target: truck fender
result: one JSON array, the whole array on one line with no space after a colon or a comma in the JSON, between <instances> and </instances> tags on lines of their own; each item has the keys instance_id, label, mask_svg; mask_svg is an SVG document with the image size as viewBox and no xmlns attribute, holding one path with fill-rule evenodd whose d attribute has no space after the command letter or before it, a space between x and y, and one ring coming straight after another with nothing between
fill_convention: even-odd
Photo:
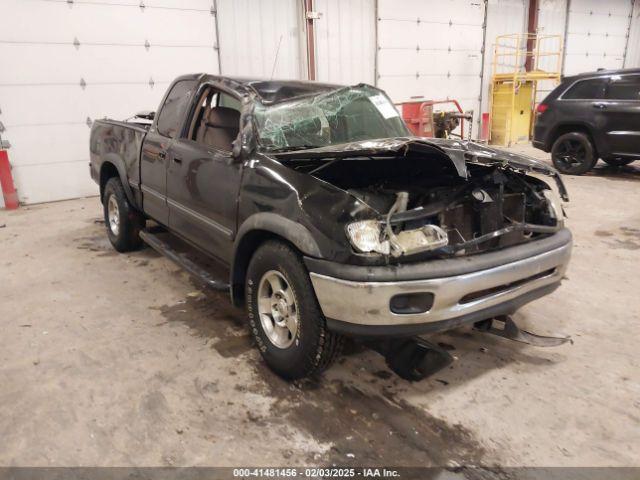
<instances>
[{"instance_id":1,"label":"truck fender","mask_svg":"<svg viewBox=\"0 0 640 480\"><path fill-rule=\"evenodd\" d=\"M253 252L261 242L268 238L279 237L289 242L305 255L318 258L322 257L319 247L308 229L302 225L278 214L267 212L260 212L251 216L243 222L239 229L234 242L233 255L230 274L231 295L234 305L241 306L244 301L244 283L247 269Z\"/></svg>"},{"instance_id":2,"label":"truck fender","mask_svg":"<svg viewBox=\"0 0 640 480\"><path fill-rule=\"evenodd\" d=\"M109 163L116 167L117 171L127 198L132 205L139 209L140 207L137 202L130 185L124 164L124 162L116 153L110 153L105 155L105 156L100 169L100 184L101 188L100 195L102 200L104 186L102 183L102 172L105 164Z\"/></svg>"}]
</instances>

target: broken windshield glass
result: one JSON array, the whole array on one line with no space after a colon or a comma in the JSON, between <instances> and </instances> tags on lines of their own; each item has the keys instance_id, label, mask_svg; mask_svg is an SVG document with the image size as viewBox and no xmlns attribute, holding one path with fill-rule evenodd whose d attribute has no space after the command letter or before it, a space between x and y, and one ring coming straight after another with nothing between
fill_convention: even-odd
<instances>
[{"instance_id":1,"label":"broken windshield glass","mask_svg":"<svg viewBox=\"0 0 640 480\"><path fill-rule=\"evenodd\" d=\"M390 100L382 91L366 85L359 85L352 87L347 87L322 94L270 105L257 104L254 110L260 144L269 151L288 150L320 147L356 141L405 136L410 135L398 112Z\"/></svg>"}]
</instances>

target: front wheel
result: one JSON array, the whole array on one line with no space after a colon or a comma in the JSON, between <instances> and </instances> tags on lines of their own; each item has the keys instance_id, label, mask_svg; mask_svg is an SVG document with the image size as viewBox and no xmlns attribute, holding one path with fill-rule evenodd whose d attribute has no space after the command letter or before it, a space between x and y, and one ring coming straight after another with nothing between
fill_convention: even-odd
<instances>
[{"instance_id":1,"label":"front wheel","mask_svg":"<svg viewBox=\"0 0 640 480\"><path fill-rule=\"evenodd\" d=\"M328 368L339 354L343 343L343 338L329 331L314 293L308 273L296 251L284 243L276 241L268 241L258 248L250 261L245 286L249 325L262 356L270 368L279 375L287 379L296 379L319 373Z\"/></svg>"},{"instance_id":2,"label":"front wheel","mask_svg":"<svg viewBox=\"0 0 640 480\"><path fill-rule=\"evenodd\" d=\"M637 159L631 158L632 159L626 158L606 158L604 159L603 159L606 163L612 166L617 167L625 166L631 163Z\"/></svg>"},{"instance_id":3,"label":"front wheel","mask_svg":"<svg viewBox=\"0 0 640 480\"><path fill-rule=\"evenodd\" d=\"M103 207L105 223L108 237L114 248L119 252L126 252L139 248L142 242L139 233L144 225L144 216L132 206L126 196L120 178L114 177L108 180L105 187L103 197Z\"/></svg>"},{"instance_id":4,"label":"front wheel","mask_svg":"<svg viewBox=\"0 0 640 480\"><path fill-rule=\"evenodd\" d=\"M562 173L574 175L581 175L591 170L598 160L594 148L589 138L585 133L579 132L573 132L564 134L557 138L553 145L551 153L554 166Z\"/></svg>"}]
</instances>

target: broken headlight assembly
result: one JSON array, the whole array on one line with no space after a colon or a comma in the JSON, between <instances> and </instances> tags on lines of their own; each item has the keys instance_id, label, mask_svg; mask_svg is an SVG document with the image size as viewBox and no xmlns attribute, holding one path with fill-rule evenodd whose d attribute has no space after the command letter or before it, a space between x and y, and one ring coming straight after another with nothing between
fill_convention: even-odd
<instances>
[{"instance_id":1,"label":"broken headlight assembly","mask_svg":"<svg viewBox=\"0 0 640 480\"><path fill-rule=\"evenodd\" d=\"M421 228L401 231L396 234L390 228L386 228L386 223L375 220L366 220L352 223L346 226L348 237L353 247L360 253L376 253L398 257L438 249L448 244L448 237L446 232L437 225L426 225Z\"/></svg>"},{"instance_id":2,"label":"broken headlight assembly","mask_svg":"<svg viewBox=\"0 0 640 480\"><path fill-rule=\"evenodd\" d=\"M346 228L349 240L354 248L361 253L378 253L388 255L390 252L390 244L388 240L382 240L383 234L383 225L378 220L365 220L348 224Z\"/></svg>"}]
</instances>

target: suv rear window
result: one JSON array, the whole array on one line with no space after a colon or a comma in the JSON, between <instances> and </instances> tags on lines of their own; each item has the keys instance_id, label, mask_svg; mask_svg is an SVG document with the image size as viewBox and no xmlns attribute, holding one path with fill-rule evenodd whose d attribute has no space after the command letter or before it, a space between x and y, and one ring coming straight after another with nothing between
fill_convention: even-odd
<instances>
[{"instance_id":1,"label":"suv rear window","mask_svg":"<svg viewBox=\"0 0 640 480\"><path fill-rule=\"evenodd\" d=\"M160 134L171 138L175 137L180 127L180 122L189 103L191 93L196 82L193 80L184 80L176 83L171 90L166 99L161 109L157 123L157 129Z\"/></svg>"},{"instance_id":2,"label":"suv rear window","mask_svg":"<svg viewBox=\"0 0 640 480\"><path fill-rule=\"evenodd\" d=\"M613 76L608 86L606 96L607 99L616 100L640 100L640 75L631 75L627 76L621 76L619 77Z\"/></svg>"},{"instance_id":3,"label":"suv rear window","mask_svg":"<svg viewBox=\"0 0 640 480\"><path fill-rule=\"evenodd\" d=\"M601 99L603 95L604 89L607 79L605 78L599 78L595 79L591 79L579 81L568 90L562 97L564 99L580 99L584 100L595 99Z\"/></svg>"}]
</instances>

